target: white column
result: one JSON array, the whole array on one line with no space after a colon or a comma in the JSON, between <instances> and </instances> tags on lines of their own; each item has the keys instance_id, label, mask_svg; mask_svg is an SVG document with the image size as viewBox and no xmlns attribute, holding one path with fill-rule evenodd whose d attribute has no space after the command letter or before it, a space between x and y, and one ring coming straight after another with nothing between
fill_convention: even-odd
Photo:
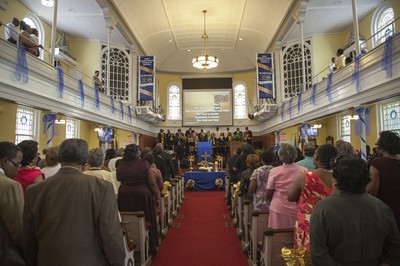
<instances>
[{"instance_id":1,"label":"white column","mask_svg":"<svg viewBox=\"0 0 400 266\"><path fill-rule=\"evenodd\" d=\"M52 66L54 66L55 49L55 45L57 32L57 22L58 4L58 0L54 0L53 13L52 29L51 34L51 39L50 56L50 60L49 64Z\"/></svg>"},{"instance_id":2,"label":"white column","mask_svg":"<svg viewBox=\"0 0 400 266\"><path fill-rule=\"evenodd\" d=\"M107 77L106 90L105 94L108 95L110 95L110 50L111 48L110 43L112 27L110 25L108 28L108 34L107 51Z\"/></svg>"},{"instance_id":3,"label":"white column","mask_svg":"<svg viewBox=\"0 0 400 266\"><path fill-rule=\"evenodd\" d=\"M303 93L306 89L306 80L305 63L305 57L304 42L303 25L304 22L301 20L300 19L299 23L301 35L301 43L302 59L301 57L302 63L302 72L303 82L302 91Z\"/></svg>"},{"instance_id":4,"label":"white column","mask_svg":"<svg viewBox=\"0 0 400 266\"><path fill-rule=\"evenodd\" d=\"M361 119L361 133L360 135L361 157L363 160L367 160L366 151L366 131L365 118L366 108L362 107L360 107L359 116L360 121Z\"/></svg>"},{"instance_id":5,"label":"white column","mask_svg":"<svg viewBox=\"0 0 400 266\"><path fill-rule=\"evenodd\" d=\"M136 47L133 45L130 46L131 56L131 66L132 74L130 75L131 85L130 83L131 89L131 102L134 109L137 105L138 95L137 73L137 62Z\"/></svg>"},{"instance_id":6,"label":"white column","mask_svg":"<svg viewBox=\"0 0 400 266\"><path fill-rule=\"evenodd\" d=\"M279 107L282 103L282 97L281 78L281 63L280 59L281 49L282 45L281 42L277 42L276 45L274 55L275 69L274 67L276 79L275 82L276 102Z\"/></svg>"},{"instance_id":7,"label":"white column","mask_svg":"<svg viewBox=\"0 0 400 266\"><path fill-rule=\"evenodd\" d=\"M360 48L359 33L358 21L357 6L356 0L352 0L353 21L354 34L355 40L356 56L358 56L360 52Z\"/></svg>"}]
</instances>

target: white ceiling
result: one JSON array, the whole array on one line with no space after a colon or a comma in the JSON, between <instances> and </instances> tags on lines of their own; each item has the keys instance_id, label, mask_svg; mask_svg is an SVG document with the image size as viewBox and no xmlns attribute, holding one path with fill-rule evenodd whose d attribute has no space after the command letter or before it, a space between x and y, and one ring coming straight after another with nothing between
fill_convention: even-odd
<instances>
[{"instance_id":1,"label":"white ceiling","mask_svg":"<svg viewBox=\"0 0 400 266\"><path fill-rule=\"evenodd\" d=\"M256 53L266 52L291 5L300 0L112 0L112 4L122 17L143 51L148 55L155 55L157 70L162 71L185 73L204 73L204 71L195 69L190 65L193 57L201 54L203 26L203 15L202 10L207 10L207 17L206 22L208 38L208 48L209 54L218 56L221 64L215 69L206 71L209 73L229 73L255 68L255 61ZM59 30L66 32L71 38L107 41L107 31L102 8L98 5L103 5L105 0L58 0L58 16L57 23ZM306 11L304 27L304 36L343 32L352 27L352 0L309 0ZM53 9L42 6L39 0L19 0L47 21L52 22ZM357 6L359 19L364 17L382 1L380 0L357 0ZM113 30L111 37L112 43L129 47L129 43L121 37L117 30ZM285 37L286 42L300 38L299 27L294 25Z\"/></svg>"}]
</instances>

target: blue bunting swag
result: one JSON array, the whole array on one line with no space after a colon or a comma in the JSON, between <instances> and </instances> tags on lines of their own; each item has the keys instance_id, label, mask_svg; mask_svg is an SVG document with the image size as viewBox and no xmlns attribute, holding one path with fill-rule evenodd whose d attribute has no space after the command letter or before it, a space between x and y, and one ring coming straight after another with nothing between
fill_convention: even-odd
<instances>
[{"instance_id":1,"label":"blue bunting swag","mask_svg":"<svg viewBox=\"0 0 400 266\"><path fill-rule=\"evenodd\" d=\"M53 137L55 133L54 124L54 123L56 119L56 114L45 114L43 118L43 133L46 134L47 140L47 145L52 142Z\"/></svg>"},{"instance_id":2,"label":"blue bunting swag","mask_svg":"<svg viewBox=\"0 0 400 266\"><path fill-rule=\"evenodd\" d=\"M112 95L110 95L110 99L112 110L111 108L113 115L115 112L115 110L114 99Z\"/></svg>"},{"instance_id":3,"label":"blue bunting swag","mask_svg":"<svg viewBox=\"0 0 400 266\"><path fill-rule=\"evenodd\" d=\"M27 83L29 78L28 73L28 67L26 58L26 54L25 47L19 44L18 49L17 62L14 73L15 78L19 81L23 78L23 83Z\"/></svg>"},{"instance_id":4,"label":"blue bunting swag","mask_svg":"<svg viewBox=\"0 0 400 266\"><path fill-rule=\"evenodd\" d=\"M356 123L355 130L355 134L357 135L361 135L362 131L362 124L366 125L365 126L365 131L366 135L369 135L370 133L370 110L367 108L361 107L359 107L355 109L355 111L359 118ZM365 115L363 118L362 114L364 110L365 108Z\"/></svg>"},{"instance_id":5,"label":"blue bunting swag","mask_svg":"<svg viewBox=\"0 0 400 266\"><path fill-rule=\"evenodd\" d=\"M302 91L301 89L298 95L297 106L297 114L300 114L301 108Z\"/></svg>"},{"instance_id":6,"label":"blue bunting swag","mask_svg":"<svg viewBox=\"0 0 400 266\"><path fill-rule=\"evenodd\" d=\"M392 37L391 35L386 38L385 43L384 50L381 61L381 65L383 70L386 70L386 76L387 78L391 78L392 76L392 61L393 35Z\"/></svg>"},{"instance_id":7,"label":"blue bunting swag","mask_svg":"<svg viewBox=\"0 0 400 266\"><path fill-rule=\"evenodd\" d=\"M356 89L358 93L361 91L360 81L359 74L360 57L363 55L361 54L355 58L354 70L352 76L352 83L356 82Z\"/></svg>"},{"instance_id":8,"label":"blue bunting swag","mask_svg":"<svg viewBox=\"0 0 400 266\"><path fill-rule=\"evenodd\" d=\"M64 74L63 70L61 66L57 66L56 68L58 72L58 86L59 90L60 98L63 98L64 82Z\"/></svg>"},{"instance_id":9,"label":"blue bunting swag","mask_svg":"<svg viewBox=\"0 0 400 266\"><path fill-rule=\"evenodd\" d=\"M130 123L132 123L132 117L131 108L129 104L128 107L128 111Z\"/></svg>"},{"instance_id":10,"label":"blue bunting swag","mask_svg":"<svg viewBox=\"0 0 400 266\"><path fill-rule=\"evenodd\" d=\"M121 112L122 120L124 120L124 109L122 101L120 101L120 106Z\"/></svg>"},{"instance_id":11,"label":"blue bunting swag","mask_svg":"<svg viewBox=\"0 0 400 266\"><path fill-rule=\"evenodd\" d=\"M99 110L100 108L99 91L99 88L94 88L95 92L95 104L97 109Z\"/></svg>"},{"instance_id":12,"label":"blue bunting swag","mask_svg":"<svg viewBox=\"0 0 400 266\"><path fill-rule=\"evenodd\" d=\"M285 103L282 103L281 108L281 118L283 121L284 117L284 113Z\"/></svg>"},{"instance_id":13,"label":"blue bunting swag","mask_svg":"<svg viewBox=\"0 0 400 266\"><path fill-rule=\"evenodd\" d=\"M312 87L312 91L310 99L310 103L311 105L315 105L315 100L317 88L317 84L313 84Z\"/></svg>"},{"instance_id":14,"label":"blue bunting swag","mask_svg":"<svg viewBox=\"0 0 400 266\"><path fill-rule=\"evenodd\" d=\"M292 103L293 99L291 96L289 103L288 112L290 120L292 117Z\"/></svg>"},{"instance_id":15,"label":"blue bunting swag","mask_svg":"<svg viewBox=\"0 0 400 266\"><path fill-rule=\"evenodd\" d=\"M327 95L330 102L332 101L331 88L332 82L333 72L330 72L328 75L326 90L326 95Z\"/></svg>"},{"instance_id":16,"label":"blue bunting swag","mask_svg":"<svg viewBox=\"0 0 400 266\"><path fill-rule=\"evenodd\" d=\"M81 102L81 108L84 108L84 97L85 99L84 91L83 82L81 78L79 81L80 94Z\"/></svg>"}]
</instances>

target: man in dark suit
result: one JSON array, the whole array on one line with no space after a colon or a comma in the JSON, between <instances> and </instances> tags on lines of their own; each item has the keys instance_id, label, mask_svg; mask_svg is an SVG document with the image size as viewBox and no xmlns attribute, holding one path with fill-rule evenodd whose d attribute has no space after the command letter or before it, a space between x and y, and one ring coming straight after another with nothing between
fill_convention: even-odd
<instances>
[{"instance_id":1,"label":"man in dark suit","mask_svg":"<svg viewBox=\"0 0 400 266\"><path fill-rule=\"evenodd\" d=\"M160 154L161 156L164 160L166 164L167 171L166 173L167 179L163 181L168 181L172 178L175 178L174 169L172 161L172 157L171 154L170 154L164 150L164 146L160 143L159 143L155 146L158 147L161 149L161 153Z\"/></svg>"},{"instance_id":2,"label":"man in dark suit","mask_svg":"<svg viewBox=\"0 0 400 266\"><path fill-rule=\"evenodd\" d=\"M24 252L28 265L39 265L44 266L61 265L124 265L125 254L123 240L118 215L118 208L112 184L93 176L84 175L80 169L88 154L88 145L86 141L81 139L67 139L60 145L58 154L61 165L59 172L50 178L29 187L26 192L23 220L24 244L23 242Z\"/></svg>"}]
</instances>

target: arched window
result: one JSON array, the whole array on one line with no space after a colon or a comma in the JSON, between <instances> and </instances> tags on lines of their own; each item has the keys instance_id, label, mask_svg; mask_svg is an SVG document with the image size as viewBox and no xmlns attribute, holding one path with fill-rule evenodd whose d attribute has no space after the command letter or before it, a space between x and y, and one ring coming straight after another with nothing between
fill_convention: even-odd
<instances>
[{"instance_id":1,"label":"arched window","mask_svg":"<svg viewBox=\"0 0 400 266\"><path fill-rule=\"evenodd\" d=\"M130 102L129 83L130 68L129 51L125 51L117 48L110 48L110 91L106 94L113 96L114 99L126 102ZM102 84L107 84L106 80L107 78L107 57L108 55L107 46L104 45L101 54L102 55L101 62L101 81L105 83Z\"/></svg>"},{"instance_id":2,"label":"arched window","mask_svg":"<svg viewBox=\"0 0 400 266\"><path fill-rule=\"evenodd\" d=\"M381 6L377 8L373 16L372 21L372 27L373 43L374 47L384 42L388 36L392 35L395 31L394 16L394 11L389 2L384 2Z\"/></svg>"},{"instance_id":3,"label":"arched window","mask_svg":"<svg viewBox=\"0 0 400 266\"><path fill-rule=\"evenodd\" d=\"M349 115L344 115L340 116L340 139L344 141L350 142L351 134L351 116Z\"/></svg>"},{"instance_id":4,"label":"arched window","mask_svg":"<svg viewBox=\"0 0 400 266\"><path fill-rule=\"evenodd\" d=\"M234 119L242 119L247 118L247 109L246 105L247 91L247 87L245 83L243 82L238 82L234 84Z\"/></svg>"},{"instance_id":5,"label":"arched window","mask_svg":"<svg viewBox=\"0 0 400 266\"><path fill-rule=\"evenodd\" d=\"M311 46L308 41L304 43L305 63L306 88L303 89L303 74L302 53L301 44L296 44L283 48L282 59L283 66L284 88L283 97L287 99L293 97L297 96L301 90L306 91L312 87L312 80L311 57Z\"/></svg>"},{"instance_id":6,"label":"arched window","mask_svg":"<svg viewBox=\"0 0 400 266\"><path fill-rule=\"evenodd\" d=\"M45 33L41 20L34 14L30 12L24 16L23 21L33 29L34 28L38 30L38 34L39 44L42 44L43 46L45 39ZM41 49L39 58L42 59L43 59L44 53Z\"/></svg>"},{"instance_id":7,"label":"arched window","mask_svg":"<svg viewBox=\"0 0 400 266\"><path fill-rule=\"evenodd\" d=\"M171 120L181 120L181 92L180 85L176 84L171 84L168 88L168 119Z\"/></svg>"}]
</instances>

